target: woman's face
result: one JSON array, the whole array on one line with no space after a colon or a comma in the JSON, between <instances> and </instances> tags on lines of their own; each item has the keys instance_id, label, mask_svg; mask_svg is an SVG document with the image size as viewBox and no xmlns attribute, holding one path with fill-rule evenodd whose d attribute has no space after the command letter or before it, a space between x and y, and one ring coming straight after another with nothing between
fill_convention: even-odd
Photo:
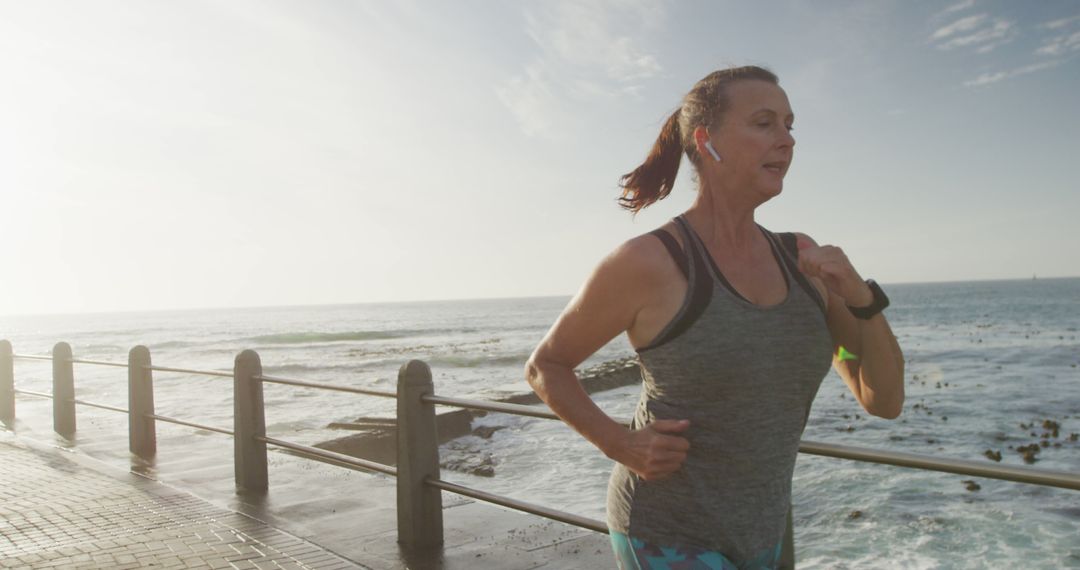
<instances>
[{"instance_id":1,"label":"woman's face","mask_svg":"<svg viewBox=\"0 0 1080 570\"><path fill-rule=\"evenodd\" d=\"M717 173L722 179L725 186L765 193L767 199L780 193L784 177L792 161L795 140L790 132L794 118L786 94L778 85L758 80L742 80L727 86L730 106L718 128L709 129L714 147L723 160L715 164ZM706 160L712 159L706 152L703 156Z\"/></svg>"}]
</instances>

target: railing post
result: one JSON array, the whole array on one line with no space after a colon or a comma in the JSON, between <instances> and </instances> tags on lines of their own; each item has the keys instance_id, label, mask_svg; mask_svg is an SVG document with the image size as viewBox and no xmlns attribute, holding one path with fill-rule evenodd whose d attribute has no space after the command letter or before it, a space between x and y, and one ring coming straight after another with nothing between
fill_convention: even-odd
<instances>
[{"instance_id":1,"label":"railing post","mask_svg":"<svg viewBox=\"0 0 1080 570\"><path fill-rule=\"evenodd\" d=\"M263 400L262 381L255 378L262 375L261 361L257 353L251 350L244 350L235 358L234 373L234 475L237 492L265 492L268 488L268 475L266 443L258 438L265 437L265 418Z\"/></svg>"},{"instance_id":2,"label":"railing post","mask_svg":"<svg viewBox=\"0 0 1080 570\"><path fill-rule=\"evenodd\" d=\"M434 405L420 399L434 393L430 368L423 361L411 360L399 369L397 399L397 495L398 543L409 548L427 548L440 546L443 542L443 530L441 489L425 484L425 478L440 478L437 431Z\"/></svg>"},{"instance_id":3,"label":"railing post","mask_svg":"<svg viewBox=\"0 0 1080 570\"><path fill-rule=\"evenodd\" d=\"M146 460L156 455L156 423L153 417L154 411L154 402L150 352L147 347L140 345L129 350L128 373L129 446L131 452Z\"/></svg>"},{"instance_id":4,"label":"railing post","mask_svg":"<svg viewBox=\"0 0 1080 570\"><path fill-rule=\"evenodd\" d=\"M70 345L64 342L59 342L54 347L52 355L53 375L53 386L52 395L54 432L69 438L75 434L76 428L76 420L74 384L72 356L72 351Z\"/></svg>"},{"instance_id":5,"label":"railing post","mask_svg":"<svg viewBox=\"0 0 1080 570\"><path fill-rule=\"evenodd\" d=\"M792 508L789 504L789 509L787 514L786 531L784 536L779 565L780 570L791 570L795 569L794 558L793 519Z\"/></svg>"},{"instance_id":6,"label":"railing post","mask_svg":"<svg viewBox=\"0 0 1080 570\"><path fill-rule=\"evenodd\" d=\"M12 346L8 340L0 340L0 421L10 426L13 425L15 417L15 400L13 366L13 353Z\"/></svg>"}]
</instances>

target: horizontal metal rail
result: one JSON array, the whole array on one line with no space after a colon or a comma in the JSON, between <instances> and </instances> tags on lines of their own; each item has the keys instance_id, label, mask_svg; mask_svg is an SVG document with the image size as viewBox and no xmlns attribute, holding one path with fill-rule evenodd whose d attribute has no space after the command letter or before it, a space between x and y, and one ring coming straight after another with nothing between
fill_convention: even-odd
<instances>
[{"instance_id":1,"label":"horizontal metal rail","mask_svg":"<svg viewBox=\"0 0 1080 570\"><path fill-rule=\"evenodd\" d=\"M147 366L143 368L155 371L185 373L208 376L233 378L233 372L210 371L189 369L158 366Z\"/></svg>"},{"instance_id":2,"label":"horizontal metal rail","mask_svg":"<svg viewBox=\"0 0 1080 570\"><path fill-rule=\"evenodd\" d=\"M45 360L52 361L52 356L29 355L17 354L13 354L12 357L16 359L37 360Z\"/></svg>"},{"instance_id":3,"label":"horizontal metal rail","mask_svg":"<svg viewBox=\"0 0 1080 570\"><path fill-rule=\"evenodd\" d=\"M800 444L798 452L836 458L913 468L1076 490L1080 490L1080 475L1066 472L1017 466L990 465L980 461L942 458L921 454L883 450L803 440ZM562 420L548 409L516 404L427 395L422 400L432 404L555 420ZM282 441L267 439L269 443L363 469L392 474L397 472L393 467L357 459L345 455ZM263 375L254 378L264 382L396 399L396 393L341 386ZM516 508L518 501L462 488L445 489L463 494L474 493L474 498ZM232 378L233 373L158 366L146 366L151 370ZM149 415L160 421L231 435L232 431L157 415ZM127 364L113 362L79 359L69 359L74 363L127 368ZM128 414L126 409L75 399L77 404ZM14 388L14 393L52 399L52 394ZM30 360L52 361L52 356L13 354L14 358ZM543 507L521 503L524 507L543 510ZM585 518L583 528L593 528Z\"/></svg>"},{"instance_id":4,"label":"horizontal metal rail","mask_svg":"<svg viewBox=\"0 0 1080 570\"><path fill-rule=\"evenodd\" d=\"M317 448L294 443L269 437L256 436L257 440L301 453L318 457L332 462L344 464L348 466L369 471L374 471L394 476L398 475L395 467L357 458L347 455Z\"/></svg>"},{"instance_id":5,"label":"horizontal metal rail","mask_svg":"<svg viewBox=\"0 0 1080 570\"><path fill-rule=\"evenodd\" d=\"M804 453L867 462L967 475L1076 490L1080 490L1080 475L1066 472L1015 466L1005 466L968 460L946 459L920 454L900 452L808 441L803 440L798 450Z\"/></svg>"},{"instance_id":6,"label":"horizontal metal rail","mask_svg":"<svg viewBox=\"0 0 1080 570\"><path fill-rule=\"evenodd\" d=\"M150 366L142 367L145 369L164 372L186 373L190 374L232 378L233 372L212 371L159 366ZM68 362L82 364L128 368L129 364L123 363L82 359L74 359L68 359ZM31 355L13 354L13 358L49 361L53 360L52 356Z\"/></svg>"},{"instance_id":7,"label":"horizontal metal rail","mask_svg":"<svg viewBox=\"0 0 1080 570\"><path fill-rule=\"evenodd\" d=\"M397 398L397 393L382 391L333 385L332 384L308 382L294 379L271 376L261 375L253 378L268 383L296 386L359 394L366 395L389 398Z\"/></svg>"},{"instance_id":8,"label":"horizontal metal rail","mask_svg":"<svg viewBox=\"0 0 1080 570\"><path fill-rule=\"evenodd\" d=\"M97 403L82 400L78 399L71 400L76 404L82 405L90 407L113 411L127 414L129 411L125 409Z\"/></svg>"},{"instance_id":9,"label":"horizontal metal rail","mask_svg":"<svg viewBox=\"0 0 1080 570\"><path fill-rule=\"evenodd\" d=\"M941 458L927 455L808 441L800 442L799 452L845 459L899 466L1048 486L1080 491L1080 476L1065 472L1017 466L989 465L983 462L967 460ZM549 411L524 405L481 401L429 395L422 397L423 401L436 404L548 419L561 420L558 416Z\"/></svg>"},{"instance_id":10,"label":"horizontal metal rail","mask_svg":"<svg viewBox=\"0 0 1080 570\"><path fill-rule=\"evenodd\" d=\"M432 395L422 396L422 401L438 405L444 405L470 409L480 410L526 416L562 421L561 418L549 410L536 408L527 405L481 401Z\"/></svg>"},{"instance_id":11,"label":"horizontal metal rail","mask_svg":"<svg viewBox=\"0 0 1080 570\"><path fill-rule=\"evenodd\" d=\"M483 501L503 506L605 534L609 533L608 526L600 521L522 501L473 489L438 479L427 478L424 483L451 492Z\"/></svg>"},{"instance_id":12,"label":"horizontal metal rail","mask_svg":"<svg viewBox=\"0 0 1080 570\"><path fill-rule=\"evenodd\" d=\"M23 394L27 395L52 399L53 397L52 393L47 393L34 391L15 388L13 392L17 394Z\"/></svg>"},{"instance_id":13,"label":"horizontal metal rail","mask_svg":"<svg viewBox=\"0 0 1080 570\"><path fill-rule=\"evenodd\" d=\"M128 410L107 405L83 400L77 399L70 400L76 404L123 413L129 413ZM21 394L44 398L53 399L53 395L49 393L40 392L21 389L14 389L13 392L17 394Z\"/></svg>"},{"instance_id":14,"label":"horizontal metal rail","mask_svg":"<svg viewBox=\"0 0 1080 570\"><path fill-rule=\"evenodd\" d=\"M84 359L74 359L74 358L69 361L77 364L85 364L103 366L119 367L124 368L128 368L128 364L124 363L111 362L105 361L100 361Z\"/></svg>"},{"instance_id":15,"label":"horizontal metal rail","mask_svg":"<svg viewBox=\"0 0 1080 570\"><path fill-rule=\"evenodd\" d=\"M196 428L224 434L226 435L235 436L233 431L206 425L190 422L156 414L144 414L145 416L157 420L184 426Z\"/></svg>"}]
</instances>

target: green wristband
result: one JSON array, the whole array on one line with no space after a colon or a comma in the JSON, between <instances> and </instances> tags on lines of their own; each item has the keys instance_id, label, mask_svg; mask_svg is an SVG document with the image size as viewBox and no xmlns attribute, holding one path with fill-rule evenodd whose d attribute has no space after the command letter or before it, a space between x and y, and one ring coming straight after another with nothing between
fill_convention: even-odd
<instances>
[{"instance_id":1,"label":"green wristband","mask_svg":"<svg viewBox=\"0 0 1080 570\"><path fill-rule=\"evenodd\" d=\"M841 344L838 351L838 357L840 361L854 360L858 360L859 357L855 354L850 352L844 347Z\"/></svg>"}]
</instances>

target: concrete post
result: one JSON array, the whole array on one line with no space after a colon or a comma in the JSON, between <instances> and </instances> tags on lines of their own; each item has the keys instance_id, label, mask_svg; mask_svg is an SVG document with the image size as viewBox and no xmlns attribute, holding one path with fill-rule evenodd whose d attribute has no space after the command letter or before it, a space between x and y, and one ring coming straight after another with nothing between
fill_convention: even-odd
<instances>
[{"instance_id":1,"label":"concrete post","mask_svg":"<svg viewBox=\"0 0 1080 570\"><path fill-rule=\"evenodd\" d=\"M8 340L0 340L0 421L10 426L13 426L15 417L15 400L13 366L13 351L12 346Z\"/></svg>"},{"instance_id":2,"label":"concrete post","mask_svg":"<svg viewBox=\"0 0 1080 570\"><path fill-rule=\"evenodd\" d=\"M443 530L441 490L423 483L427 477L435 479L440 478L437 431L434 405L422 401L420 397L434 393L430 368L423 361L411 360L399 369L397 400L397 494L398 542L406 548L428 548L441 546L443 542Z\"/></svg>"},{"instance_id":3,"label":"concrete post","mask_svg":"<svg viewBox=\"0 0 1080 570\"><path fill-rule=\"evenodd\" d=\"M52 394L54 431L63 436L69 438L76 433L76 413L74 399L75 397L71 346L64 342L59 342L54 347L52 355L53 373L53 387Z\"/></svg>"},{"instance_id":4,"label":"concrete post","mask_svg":"<svg viewBox=\"0 0 1080 570\"><path fill-rule=\"evenodd\" d=\"M153 390L150 352L147 347L140 345L129 350L128 375L129 443L129 451L145 459L151 459L156 453L156 423L152 416L155 408Z\"/></svg>"},{"instance_id":5,"label":"concrete post","mask_svg":"<svg viewBox=\"0 0 1080 570\"><path fill-rule=\"evenodd\" d=\"M262 493L268 490L268 475L266 443L256 438L265 437L265 421L262 382L255 378L262 375L261 361L257 353L251 350L245 350L236 357L234 368L234 476L237 493L247 492Z\"/></svg>"},{"instance_id":6,"label":"concrete post","mask_svg":"<svg viewBox=\"0 0 1080 570\"><path fill-rule=\"evenodd\" d=\"M790 505L787 515L786 529L781 552L779 568L782 570L793 570L795 567L794 561L795 553L794 549L792 508Z\"/></svg>"}]
</instances>

